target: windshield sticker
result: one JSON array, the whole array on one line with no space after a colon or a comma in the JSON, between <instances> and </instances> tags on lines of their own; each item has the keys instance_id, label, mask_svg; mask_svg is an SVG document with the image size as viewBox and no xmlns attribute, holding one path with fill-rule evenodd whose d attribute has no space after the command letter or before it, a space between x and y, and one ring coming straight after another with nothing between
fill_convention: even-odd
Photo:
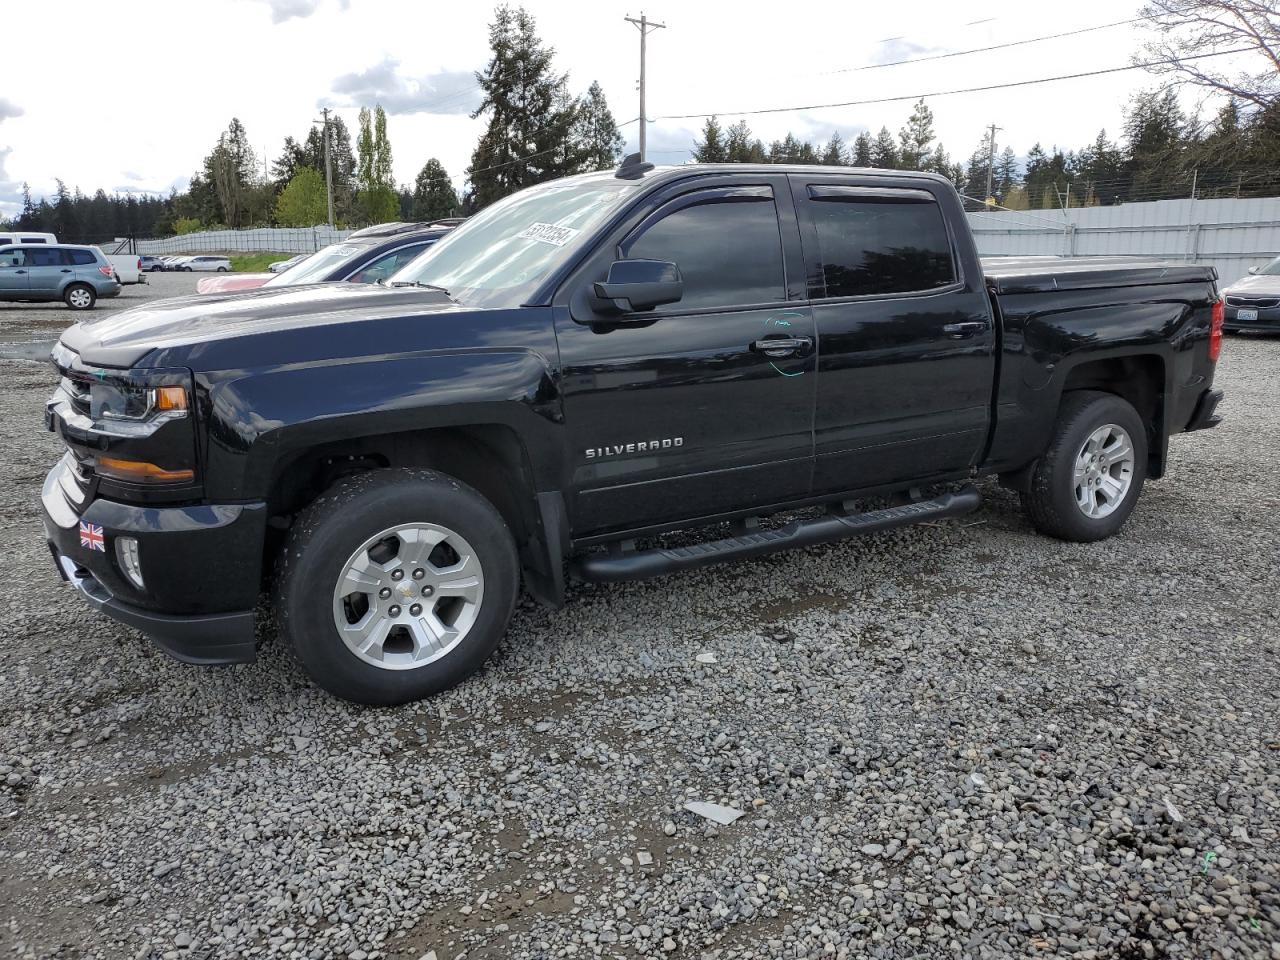
<instances>
[{"instance_id":1,"label":"windshield sticker","mask_svg":"<svg viewBox=\"0 0 1280 960\"><path fill-rule=\"evenodd\" d=\"M572 228L543 223L534 223L517 235L517 238L534 240L558 246L562 246L574 238L579 231Z\"/></svg>"}]
</instances>

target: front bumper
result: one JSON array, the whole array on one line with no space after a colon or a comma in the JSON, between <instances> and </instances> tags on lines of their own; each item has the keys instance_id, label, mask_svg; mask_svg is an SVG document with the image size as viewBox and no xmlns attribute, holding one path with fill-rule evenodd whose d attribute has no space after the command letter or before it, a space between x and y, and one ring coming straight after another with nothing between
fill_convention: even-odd
<instances>
[{"instance_id":1,"label":"front bumper","mask_svg":"<svg viewBox=\"0 0 1280 960\"><path fill-rule=\"evenodd\" d=\"M41 494L45 533L60 576L96 609L148 635L162 650L183 661L204 664L250 662L255 658L253 609L258 594L266 511L265 504L170 506L137 506L88 496L76 475L74 461L69 454L48 474ZM120 535L137 539L145 589L140 590L123 575L114 544ZM101 528L101 549L81 541L80 522Z\"/></svg>"},{"instance_id":2,"label":"front bumper","mask_svg":"<svg viewBox=\"0 0 1280 960\"><path fill-rule=\"evenodd\" d=\"M1224 310L1224 318L1223 329L1230 332L1265 332L1280 333L1280 306L1274 307L1248 307L1234 306L1228 303ZM1239 314L1242 309L1256 311L1256 319L1240 321Z\"/></svg>"}]
</instances>

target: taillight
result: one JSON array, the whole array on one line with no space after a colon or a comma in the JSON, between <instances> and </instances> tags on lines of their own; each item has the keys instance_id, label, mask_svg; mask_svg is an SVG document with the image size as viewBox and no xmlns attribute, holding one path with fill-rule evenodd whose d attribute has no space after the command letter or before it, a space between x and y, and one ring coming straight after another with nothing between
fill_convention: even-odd
<instances>
[{"instance_id":1,"label":"taillight","mask_svg":"<svg viewBox=\"0 0 1280 960\"><path fill-rule=\"evenodd\" d=\"M1225 313L1225 307L1224 300L1220 298L1212 304L1211 323L1208 353L1210 361L1216 361L1219 357L1221 350L1223 338L1223 328Z\"/></svg>"},{"instance_id":2,"label":"taillight","mask_svg":"<svg viewBox=\"0 0 1280 960\"><path fill-rule=\"evenodd\" d=\"M110 278L113 276L114 270L112 266L107 265L103 266L99 266L98 271L104 276Z\"/></svg>"}]
</instances>

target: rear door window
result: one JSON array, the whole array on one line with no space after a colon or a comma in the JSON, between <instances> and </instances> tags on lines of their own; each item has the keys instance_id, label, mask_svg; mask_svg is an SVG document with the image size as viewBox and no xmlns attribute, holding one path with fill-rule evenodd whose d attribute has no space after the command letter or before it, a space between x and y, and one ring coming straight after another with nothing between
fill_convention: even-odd
<instances>
[{"instance_id":1,"label":"rear door window","mask_svg":"<svg viewBox=\"0 0 1280 960\"><path fill-rule=\"evenodd\" d=\"M359 270L348 279L353 282L372 283L386 279L410 262L436 241L432 240L421 244L416 244L390 252L374 260Z\"/></svg>"},{"instance_id":2,"label":"rear door window","mask_svg":"<svg viewBox=\"0 0 1280 960\"><path fill-rule=\"evenodd\" d=\"M807 207L816 235L822 287L810 290L810 296L827 298L924 292L956 283L957 276L948 233L940 206L925 190L885 190L881 196L867 188L809 185Z\"/></svg>"}]
</instances>

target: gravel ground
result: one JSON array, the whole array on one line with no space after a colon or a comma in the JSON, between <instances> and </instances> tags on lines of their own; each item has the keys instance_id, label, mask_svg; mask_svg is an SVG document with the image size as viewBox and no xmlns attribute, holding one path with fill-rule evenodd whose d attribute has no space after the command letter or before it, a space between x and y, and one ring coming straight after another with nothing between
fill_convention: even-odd
<instances>
[{"instance_id":1,"label":"gravel ground","mask_svg":"<svg viewBox=\"0 0 1280 960\"><path fill-rule=\"evenodd\" d=\"M631 585L575 586L563 612L522 603L496 660L476 678L432 701L394 710L358 709L317 692L269 635L258 664L213 670L172 663L127 629L95 616L57 583L34 512L40 479L59 451L38 426L51 375L37 364L0 361L0 552L7 560L0 581L0 955L123 958L673 957L677 958L1039 956L1280 958L1280 575L1280 424L1275 415L1280 339L1233 338L1219 367L1227 420L1218 430L1175 439L1168 479L1149 486L1123 535L1100 545L1069 545L1035 536L1009 493L984 482L985 508L964 520ZM746 815L722 827L683 809L693 799L731 805ZM49 319L19 319L53 335L66 314L51 307Z\"/></svg>"}]
</instances>

